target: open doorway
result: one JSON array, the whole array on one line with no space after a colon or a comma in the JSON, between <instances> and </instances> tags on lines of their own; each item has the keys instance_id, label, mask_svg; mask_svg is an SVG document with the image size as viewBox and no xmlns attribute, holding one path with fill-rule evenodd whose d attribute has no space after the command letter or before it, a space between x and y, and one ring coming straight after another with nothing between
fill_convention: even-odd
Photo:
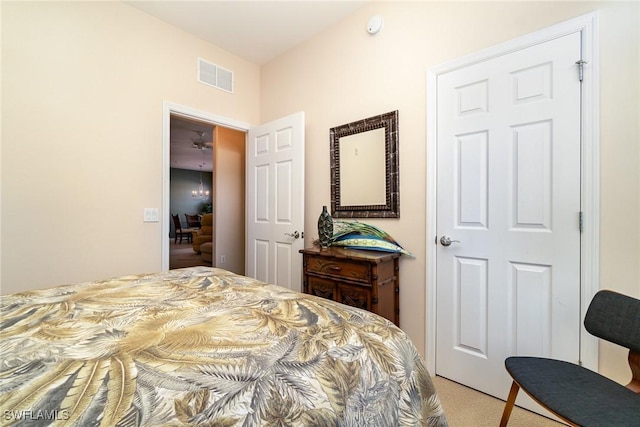
<instances>
[{"instance_id":1,"label":"open doorway","mask_svg":"<svg viewBox=\"0 0 640 427\"><path fill-rule=\"evenodd\" d=\"M256 243L269 246L272 253L289 255L278 259L282 264L268 270L281 275L265 281L299 290L302 264L300 250L304 245L304 239L295 236L297 230L302 230L297 236L303 236L304 202L304 112L298 112L256 127L243 122L170 102L163 101L163 181L162 208L162 236L169 236L170 203L170 122L171 116L196 120L212 125L219 129L228 128L229 133L238 136L228 146L230 150L224 150L215 135L214 140L213 208L215 215L215 244L216 256L213 260L213 266L224 268L235 273L260 279L256 273L255 262L251 265ZM292 159L288 166L296 176L276 173L270 174L279 180L260 181L255 175L255 168L249 165L250 159L255 159L260 152L249 141L264 143L268 134L268 140L278 141L278 151L287 153ZM255 201L264 200L272 195L276 198L272 203L260 203L263 209L268 206L270 218L276 218L281 229L272 226L267 239L258 239L254 228L249 227L248 218L256 218L257 210ZM162 271L169 270L169 239L164 237L161 249ZM282 210L277 216L274 212L277 206ZM234 195L237 199L222 196L223 194ZM262 265L269 264L262 258ZM223 167L229 170L223 173Z\"/></svg>"},{"instance_id":2,"label":"open doorway","mask_svg":"<svg viewBox=\"0 0 640 427\"><path fill-rule=\"evenodd\" d=\"M172 115L170 121L170 193L169 269L173 269L203 265L211 265L215 257L213 207L213 201L214 126L208 123L179 117Z\"/></svg>"},{"instance_id":3,"label":"open doorway","mask_svg":"<svg viewBox=\"0 0 640 427\"><path fill-rule=\"evenodd\" d=\"M243 275L245 271L245 153L246 131L224 126L216 122L171 113L169 123L169 192L168 197L169 217L169 269L201 265L220 267ZM182 234L182 243L179 235L175 234L175 215L179 216L179 227L188 232ZM189 218L196 222L190 223Z\"/></svg>"}]
</instances>

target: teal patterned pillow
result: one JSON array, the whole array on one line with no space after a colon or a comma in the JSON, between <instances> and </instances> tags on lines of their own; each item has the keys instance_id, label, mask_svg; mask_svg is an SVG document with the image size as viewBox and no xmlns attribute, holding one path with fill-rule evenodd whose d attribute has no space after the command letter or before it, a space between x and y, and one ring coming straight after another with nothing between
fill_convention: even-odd
<instances>
[{"instance_id":1,"label":"teal patterned pillow","mask_svg":"<svg viewBox=\"0 0 640 427\"><path fill-rule=\"evenodd\" d=\"M352 235L332 242L332 246L339 246L348 247L356 249L372 250L398 253L413 257L413 255L400 246L391 242L370 236L355 236Z\"/></svg>"}]
</instances>

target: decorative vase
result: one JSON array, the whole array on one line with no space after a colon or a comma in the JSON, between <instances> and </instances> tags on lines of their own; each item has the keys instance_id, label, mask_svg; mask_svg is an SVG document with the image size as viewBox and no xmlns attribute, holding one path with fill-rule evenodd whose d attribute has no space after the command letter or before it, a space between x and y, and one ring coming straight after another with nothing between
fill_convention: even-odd
<instances>
[{"instance_id":1,"label":"decorative vase","mask_svg":"<svg viewBox=\"0 0 640 427\"><path fill-rule=\"evenodd\" d=\"M333 220L331 216L327 210L327 206L323 206L323 210L319 217L318 222L318 229L319 241L322 248L326 248L330 246L330 243L333 236Z\"/></svg>"}]
</instances>

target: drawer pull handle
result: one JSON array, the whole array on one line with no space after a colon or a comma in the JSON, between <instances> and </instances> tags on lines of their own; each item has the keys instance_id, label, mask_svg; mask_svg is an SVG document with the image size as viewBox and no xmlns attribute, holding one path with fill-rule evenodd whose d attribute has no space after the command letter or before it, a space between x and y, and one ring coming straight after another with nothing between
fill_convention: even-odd
<instances>
[{"instance_id":1,"label":"drawer pull handle","mask_svg":"<svg viewBox=\"0 0 640 427\"><path fill-rule=\"evenodd\" d=\"M342 269L341 267L337 266L333 265L335 266L329 266L329 269L335 271L341 271Z\"/></svg>"}]
</instances>

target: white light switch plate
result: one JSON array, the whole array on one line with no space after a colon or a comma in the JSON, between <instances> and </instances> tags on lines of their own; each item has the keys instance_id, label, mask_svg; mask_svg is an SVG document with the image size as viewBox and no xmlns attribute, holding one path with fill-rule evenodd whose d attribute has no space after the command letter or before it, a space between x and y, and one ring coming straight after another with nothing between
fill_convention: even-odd
<instances>
[{"instance_id":1,"label":"white light switch plate","mask_svg":"<svg viewBox=\"0 0 640 427\"><path fill-rule=\"evenodd\" d=\"M159 220L159 213L158 208L144 208L144 222L158 222Z\"/></svg>"}]
</instances>

